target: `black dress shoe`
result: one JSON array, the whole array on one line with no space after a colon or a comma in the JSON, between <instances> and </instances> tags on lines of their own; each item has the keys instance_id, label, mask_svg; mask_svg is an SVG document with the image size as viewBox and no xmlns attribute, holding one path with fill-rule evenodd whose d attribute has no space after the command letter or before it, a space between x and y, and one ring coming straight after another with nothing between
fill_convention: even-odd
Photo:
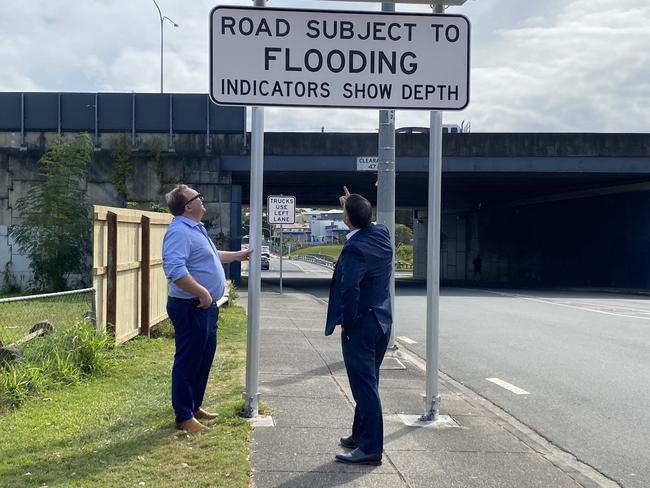
<instances>
[{"instance_id":1,"label":"black dress shoe","mask_svg":"<svg viewBox=\"0 0 650 488\"><path fill-rule=\"evenodd\" d=\"M352 436L348 436L350 437L344 437L340 438L340 445L345 448L350 449L354 449L358 447L358 444L353 440Z\"/></svg>"},{"instance_id":2,"label":"black dress shoe","mask_svg":"<svg viewBox=\"0 0 650 488\"><path fill-rule=\"evenodd\" d=\"M382 465L382 454L366 454L358 448L357 448L350 452L336 455L336 461L348 464L365 465Z\"/></svg>"}]
</instances>

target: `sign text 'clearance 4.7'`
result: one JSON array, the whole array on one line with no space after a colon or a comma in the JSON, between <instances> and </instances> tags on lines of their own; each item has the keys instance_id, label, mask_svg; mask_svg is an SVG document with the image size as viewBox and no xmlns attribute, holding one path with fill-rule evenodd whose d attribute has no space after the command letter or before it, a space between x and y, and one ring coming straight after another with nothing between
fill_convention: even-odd
<instances>
[{"instance_id":1,"label":"sign text 'clearance 4.7'","mask_svg":"<svg viewBox=\"0 0 650 488\"><path fill-rule=\"evenodd\" d=\"M211 30L211 98L218 104L247 105L344 107L434 110L461 110L469 103L469 49L470 25L467 17L455 15L415 14L238 7L218 6L210 14Z\"/></svg>"}]
</instances>

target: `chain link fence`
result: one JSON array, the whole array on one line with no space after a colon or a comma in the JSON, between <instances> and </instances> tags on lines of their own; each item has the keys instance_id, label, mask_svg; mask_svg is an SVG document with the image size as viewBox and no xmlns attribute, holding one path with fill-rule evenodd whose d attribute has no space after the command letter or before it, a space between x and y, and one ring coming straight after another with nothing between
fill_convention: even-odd
<instances>
[{"instance_id":1,"label":"chain link fence","mask_svg":"<svg viewBox=\"0 0 650 488\"><path fill-rule=\"evenodd\" d=\"M55 328L63 328L84 319L94 320L95 314L95 290L91 288L78 290L38 295L23 296L0 299L0 342L6 346L15 343L41 327L48 327L45 322L49 323Z\"/></svg>"}]
</instances>

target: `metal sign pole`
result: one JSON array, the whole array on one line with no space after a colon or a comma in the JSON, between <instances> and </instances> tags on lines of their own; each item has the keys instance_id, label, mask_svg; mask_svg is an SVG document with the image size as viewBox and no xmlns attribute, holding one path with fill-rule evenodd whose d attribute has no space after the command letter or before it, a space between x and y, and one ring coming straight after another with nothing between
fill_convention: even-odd
<instances>
[{"instance_id":1,"label":"metal sign pole","mask_svg":"<svg viewBox=\"0 0 650 488\"><path fill-rule=\"evenodd\" d=\"M430 116L430 132L428 178L428 232L427 247L428 251L427 268L427 309L426 332L426 401L425 412L420 420L427 421L434 421L438 419L440 398L438 391L439 333L439 284L440 262L440 237L442 158L442 111L431 111ZM444 13L444 7L437 4L434 8L434 13Z\"/></svg>"},{"instance_id":2,"label":"metal sign pole","mask_svg":"<svg viewBox=\"0 0 650 488\"><path fill-rule=\"evenodd\" d=\"M395 110L381 109L379 113L379 120L377 182L377 221L387 227L389 231L394 263L395 247ZM390 282L390 292L391 310L393 310L393 324L388 346L389 351L397 349L395 342L395 270L393 266ZM395 12L395 3L382 3L382 12Z\"/></svg>"},{"instance_id":3,"label":"metal sign pole","mask_svg":"<svg viewBox=\"0 0 650 488\"><path fill-rule=\"evenodd\" d=\"M251 419L258 416L259 398L258 388L259 378L259 352L260 318L261 274L261 256L263 176L264 130L264 109L260 107L252 107L252 116L250 199L250 215L249 246L253 251L250 258L248 285L248 321L247 344L246 387L244 394L245 403L243 415ZM255 0L255 6L264 7L267 0Z\"/></svg>"},{"instance_id":4,"label":"metal sign pole","mask_svg":"<svg viewBox=\"0 0 650 488\"><path fill-rule=\"evenodd\" d=\"M283 226L281 223L280 228L280 294L282 294L283 290Z\"/></svg>"}]
</instances>

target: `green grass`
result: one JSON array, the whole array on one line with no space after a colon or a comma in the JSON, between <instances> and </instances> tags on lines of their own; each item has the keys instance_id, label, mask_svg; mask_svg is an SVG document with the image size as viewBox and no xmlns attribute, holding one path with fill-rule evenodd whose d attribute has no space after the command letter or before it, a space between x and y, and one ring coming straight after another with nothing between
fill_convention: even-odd
<instances>
[{"instance_id":1,"label":"green grass","mask_svg":"<svg viewBox=\"0 0 650 488\"><path fill-rule=\"evenodd\" d=\"M300 249L291 254L295 256L300 256L310 254L319 254L329 256L334 261L338 260L343 245L324 245L322 246L311 246ZM413 266L413 249L412 245L401 245L397 247L395 259L396 269L401 270L410 270Z\"/></svg>"},{"instance_id":2,"label":"green grass","mask_svg":"<svg viewBox=\"0 0 650 488\"><path fill-rule=\"evenodd\" d=\"M245 362L246 320L244 311L239 307L228 307L221 310L218 349L204 403L206 408L220 413L220 417L212 423L210 431L189 435L174 429L174 416L170 402L170 377L174 351L173 339L165 336L153 339L138 338L118 347L118 364L104 377L88 379L78 384L50 391L31 400L18 409L4 413L0 418L3 422L0 444L0 478L2 486L23 487L164 487L248 487L250 474L249 451L250 425L237 415L242 407L242 380Z\"/></svg>"},{"instance_id":3,"label":"green grass","mask_svg":"<svg viewBox=\"0 0 650 488\"><path fill-rule=\"evenodd\" d=\"M56 386L73 384L90 377L98 377L107 373L115 363L115 352L112 338L97 330L89 322L79 321L71 325L57 329L53 333L36 338L20 346L24 355L21 360L6 365L0 369L0 411L18 406L36 394Z\"/></svg>"},{"instance_id":4,"label":"green grass","mask_svg":"<svg viewBox=\"0 0 650 488\"><path fill-rule=\"evenodd\" d=\"M30 326L47 319L56 327L73 324L83 318L85 314L90 313L92 308L92 293L84 293L47 298L26 300L4 303L0 303L0 340L5 344L9 344L29 333Z\"/></svg>"},{"instance_id":5,"label":"green grass","mask_svg":"<svg viewBox=\"0 0 650 488\"><path fill-rule=\"evenodd\" d=\"M292 253L293 256L301 256L311 254L318 254L325 255L329 257L334 261L338 260L343 245L335 245L309 246L298 250Z\"/></svg>"}]
</instances>

